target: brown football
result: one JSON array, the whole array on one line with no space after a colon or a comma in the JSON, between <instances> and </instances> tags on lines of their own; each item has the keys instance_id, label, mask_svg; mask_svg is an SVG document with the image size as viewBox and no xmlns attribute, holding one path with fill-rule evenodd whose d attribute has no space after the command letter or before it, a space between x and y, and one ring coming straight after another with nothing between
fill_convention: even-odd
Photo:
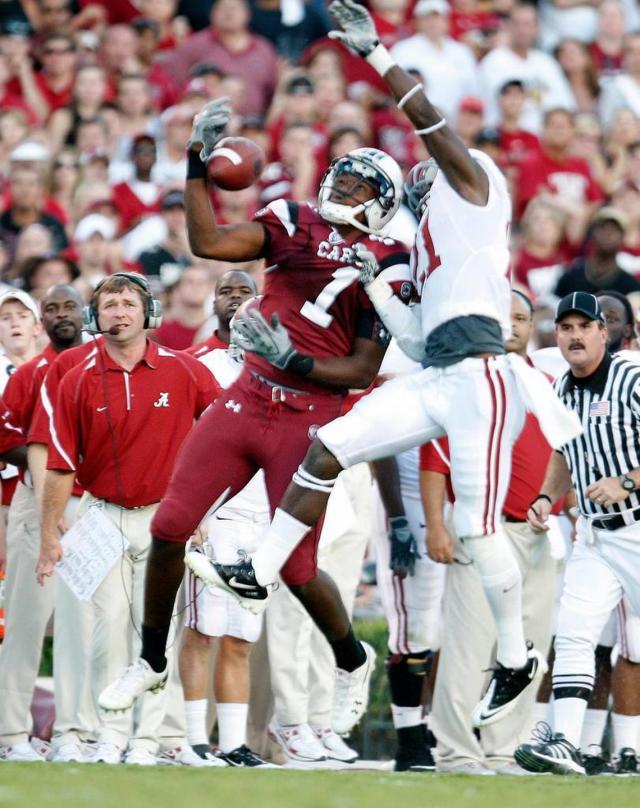
<instances>
[{"instance_id":1,"label":"brown football","mask_svg":"<svg viewBox=\"0 0 640 808\"><path fill-rule=\"evenodd\" d=\"M263 150L258 144L244 137L226 137L219 141L207 162L207 173L208 181L220 188L226 190L241 190L251 185L258 179L264 167L265 157Z\"/></svg>"}]
</instances>

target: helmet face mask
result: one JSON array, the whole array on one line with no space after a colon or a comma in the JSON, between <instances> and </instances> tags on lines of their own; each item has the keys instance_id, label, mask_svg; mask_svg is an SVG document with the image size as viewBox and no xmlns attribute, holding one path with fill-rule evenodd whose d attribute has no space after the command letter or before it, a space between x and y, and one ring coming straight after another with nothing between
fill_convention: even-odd
<instances>
[{"instance_id":1,"label":"helmet face mask","mask_svg":"<svg viewBox=\"0 0 640 808\"><path fill-rule=\"evenodd\" d=\"M402 197L402 174L399 166L390 156L379 150L371 148L361 148L352 151L332 162L322 180L318 200L320 214L325 220L335 224L347 224L369 233L379 233L393 217L399 208ZM374 197L366 201L353 205L336 202L331 199L337 178L344 175L350 175L358 178L374 190ZM360 221L358 217L362 212L364 221Z\"/></svg>"},{"instance_id":2,"label":"helmet face mask","mask_svg":"<svg viewBox=\"0 0 640 808\"><path fill-rule=\"evenodd\" d=\"M422 217L427 209L432 186L438 172L438 166L435 160L433 158L418 163L409 171L404 185L404 189L407 199L407 204L410 209L419 220Z\"/></svg>"}]
</instances>

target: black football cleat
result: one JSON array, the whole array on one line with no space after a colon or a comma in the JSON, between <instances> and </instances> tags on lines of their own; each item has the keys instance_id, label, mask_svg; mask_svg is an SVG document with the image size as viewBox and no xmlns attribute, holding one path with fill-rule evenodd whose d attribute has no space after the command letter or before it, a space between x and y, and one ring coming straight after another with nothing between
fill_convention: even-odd
<instances>
[{"instance_id":1,"label":"black football cleat","mask_svg":"<svg viewBox=\"0 0 640 808\"><path fill-rule=\"evenodd\" d=\"M234 596L239 602L242 607L255 614L260 614L266 606L269 595L269 588L259 585L255 578L255 573L250 559L241 559L237 563L228 565L214 562L199 548L188 548L185 554L185 563L196 577L208 584L220 588Z\"/></svg>"},{"instance_id":2,"label":"black football cleat","mask_svg":"<svg viewBox=\"0 0 640 808\"><path fill-rule=\"evenodd\" d=\"M266 762L245 745L243 745L229 752L225 753L220 750L216 752L216 757L224 761L231 767L248 768L259 767L265 769L275 769L281 767Z\"/></svg>"},{"instance_id":3,"label":"black football cleat","mask_svg":"<svg viewBox=\"0 0 640 808\"><path fill-rule=\"evenodd\" d=\"M585 766L580 751L569 742L562 733L552 733L551 728L544 722L539 722L533 732L534 736L538 743L525 743L517 747L514 753L515 760L525 770L534 773L573 774L586 775Z\"/></svg>"}]
</instances>

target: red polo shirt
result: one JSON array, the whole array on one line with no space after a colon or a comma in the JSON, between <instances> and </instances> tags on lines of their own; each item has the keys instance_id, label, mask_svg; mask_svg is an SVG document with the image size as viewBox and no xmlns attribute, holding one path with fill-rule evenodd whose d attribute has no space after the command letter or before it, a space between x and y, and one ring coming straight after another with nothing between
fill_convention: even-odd
<instances>
[{"instance_id":1,"label":"red polo shirt","mask_svg":"<svg viewBox=\"0 0 640 808\"><path fill-rule=\"evenodd\" d=\"M210 337L204 341L191 346L185 349L185 353L190 354L198 358L214 350L219 349L225 350L229 348L229 344L220 339L217 331Z\"/></svg>"},{"instance_id":2,"label":"red polo shirt","mask_svg":"<svg viewBox=\"0 0 640 808\"><path fill-rule=\"evenodd\" d=\"M102 343L94 354L64 375L55 405L47 469L76 472L79 483L94 496L129 508L148 505L159 501L166 490L178 449L196 419L215 397L216 386L208 369L191 356L166 349L148 340L145 355L132 371L126 371L109 356Z\"/></svg>"}]
</instances>

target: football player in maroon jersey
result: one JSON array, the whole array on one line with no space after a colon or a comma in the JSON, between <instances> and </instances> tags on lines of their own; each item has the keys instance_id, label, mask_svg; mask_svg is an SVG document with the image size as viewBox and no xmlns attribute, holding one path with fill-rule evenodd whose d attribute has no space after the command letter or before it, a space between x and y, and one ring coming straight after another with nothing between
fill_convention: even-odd
<instances>
[{"instance_id":1,"label":"football player in maroon jersey","mask_svg":"<svg viewBox=\"0 0 640 808\"><path fill-rule=\"evenodd\" d=\"M192 251L200 257L236 262L265 258L268 265L259 311L249 310L238 324L237 335L247 352L244 371L203 416L181 448L172 479L152 524L153 543L148 562L141 659L99 696L103 709L127 709L143 691L160 687L166 677L165 646L176 594L182 580L184 544L206 515L243 488L259 467L263 469L272 511L276 506L320 427L338 415L348 388L366 388L374 380L389 339L359 281L358 249L374 251L382 273L402 299L412 295L407 247L379 234L398 209L402 194L402 174L396 162L382 151L370 148L357 149L333 162L323 180L317 207L278 199L256 214L252 222L218 227L211 208L202 159L207 159L231 115L224 98L209 103L193 122L185 198L188 232ZM327 637L337 659L336 698L341 704L336 731L346 733L367 708L360 697L373 667L374 651L355 639L347 612L330 577L316 568L319 532L313 529L290 555L280 574ZM213 576L211 564L200 553L187 553L186 562L203 579ZM256 595L249 605L259 612L266 602L266 587L244 587Z\"/></svg>"}]
</instances>

